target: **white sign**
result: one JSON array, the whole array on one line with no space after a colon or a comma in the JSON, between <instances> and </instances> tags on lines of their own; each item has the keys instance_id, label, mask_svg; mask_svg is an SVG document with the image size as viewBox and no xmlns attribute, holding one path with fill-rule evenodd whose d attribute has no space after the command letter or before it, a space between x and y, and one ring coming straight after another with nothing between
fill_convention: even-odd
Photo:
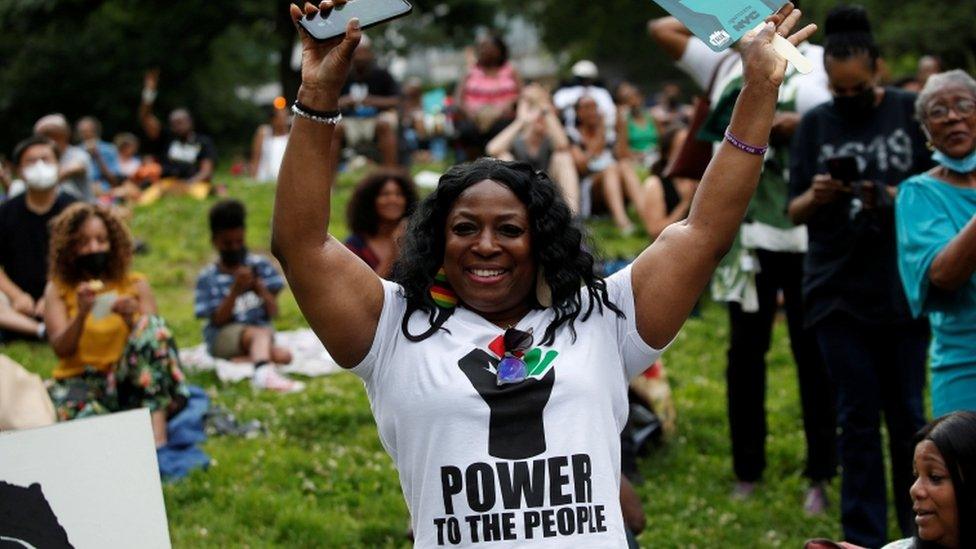
<instances>
[{"instance_id":1,"label":"white sign","mask_svg":"<svg viewBox=\"0 0 976 549\"><path fill-rule=\"evenodd\" d=\"M77 420L37 429L0 433L0 545L11 542L14 547L63 547L66 540L74 548L170 548L170 541L149 413L146 408L94 418Z\"/></svg>"}]
</instances>

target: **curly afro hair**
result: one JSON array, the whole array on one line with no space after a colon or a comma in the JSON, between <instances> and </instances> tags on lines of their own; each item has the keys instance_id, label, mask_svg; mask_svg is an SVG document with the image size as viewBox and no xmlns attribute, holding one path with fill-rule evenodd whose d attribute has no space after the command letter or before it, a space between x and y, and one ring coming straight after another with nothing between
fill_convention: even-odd
<instances>
[{"instance_id":1,"label":"curly afro hair","mask_svg":"<svg viewBox=\"0 0 976 549\"><path fill-rule=\"evenodd\" d=\"M403 287L408 305L402 323L402 332L411 341L423 341L441 328L454 310L438 307L428 292L444 260L446 220L459 196L471 186L487 179L506 185L525 206L529 215L532 256L550 286L555 317L546 329L541 345L551 345L559 328L568 324L574 340L576 336L574 323L579 318L585 322L596 306L602 315L604 306L622 317L622 311L610 301L605 281L594 273L594 257L583 248L583 231L573 223L571 211L546 173L534 169L525 163L482 158L471 163L455 166L442 176L436 189L418 205L403 239L401 253L394 269L393 279ZM422 334L414 335L408 331L408 320L416 310L428 314L431 327ZM589 297L584 308L581 286ZM536 308L541 308L532 295L528 297Z\"/></svg>"},{"instance_id":2,"label":"curly afro hair","mask_svg":"<svg viewBox=\"0 0 976 549\"><path fill-rule=\"evenodd\" d=\"M128 272L131 263L133 250L132 238L128 229L121 219L107 208L87 203L74 203L51 221L49 261L49 279L68 285L74 285L86 281L89 277L79 268L77 260L79 255L77 250L81 241L80 230L87 221L94 217L100 218L107 229L110 247L103 282L120 282Z\"/></svg>"},{"instance_id":3,"label":"curly afro hair","mask_svg":"<svg viewBox=\"0 0 976 549\"><path fill-rule=\"evenodd\" d=\"M415 184L407 172L397 169L377 169L365 176L357 185L347 207L347 223L352 233L367 236L374 236L379 229L379 221L376 209L376 202L377 198L388 181L392 180L398 185L406 201L404 217L409 217L415 209L418 199Z\"/></svg>"}]
</instances>

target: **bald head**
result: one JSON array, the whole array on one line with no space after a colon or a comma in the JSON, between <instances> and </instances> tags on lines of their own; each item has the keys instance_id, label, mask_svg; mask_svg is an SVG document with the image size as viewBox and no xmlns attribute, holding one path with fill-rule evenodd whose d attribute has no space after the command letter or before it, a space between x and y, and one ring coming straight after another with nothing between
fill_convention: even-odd
<instances>
[{"instance_id":1,"label":"bald head","mask_svg":"<svg viewBox=\"0 0 976 549\"><path fill-rule=\"evenodd\" d=\"M65 117L59 113L52 113L41 118L34 124L34 134L48 138L56 144L59 149L66 147L70 139L70 127Z\"/></svg>"}]
</instances>

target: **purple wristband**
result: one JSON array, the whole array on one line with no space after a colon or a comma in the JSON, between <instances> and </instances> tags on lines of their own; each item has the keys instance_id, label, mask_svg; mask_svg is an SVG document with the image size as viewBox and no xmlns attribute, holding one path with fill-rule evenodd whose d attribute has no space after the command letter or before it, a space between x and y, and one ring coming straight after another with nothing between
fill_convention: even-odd
<instances>
[{"instance_id":1,"label":"purple wristband","mask_svg":"<svg viewBox=\"0 0 976 549\"><path fill-rule=\"evenodd\" d=\"M724 137L731 144L738 149L750 154L760 156L764 156L768 149L768 146L757 147L746 143L740 140L732 134L730 129L726 129Z\"/></svg>"}]
</instances>

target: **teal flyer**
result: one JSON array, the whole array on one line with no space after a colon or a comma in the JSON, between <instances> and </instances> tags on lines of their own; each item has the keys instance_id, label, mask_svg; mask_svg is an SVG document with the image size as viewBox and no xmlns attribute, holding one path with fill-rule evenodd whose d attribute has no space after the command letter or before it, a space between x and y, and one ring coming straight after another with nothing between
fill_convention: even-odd
<instances>
[{"instance_id":1,"label":"teal flyer","mask_svg":"<svg viewBox=\"0 0 976 549\"><path fill-rule=\"evenodd\" d=\"M653 0L659 5L687 26L693 34L702 40L716 51L724 51L740 39L745 33L759 25L763 20L786 4L786 0Z\"/></svg>"}]
</instances>

